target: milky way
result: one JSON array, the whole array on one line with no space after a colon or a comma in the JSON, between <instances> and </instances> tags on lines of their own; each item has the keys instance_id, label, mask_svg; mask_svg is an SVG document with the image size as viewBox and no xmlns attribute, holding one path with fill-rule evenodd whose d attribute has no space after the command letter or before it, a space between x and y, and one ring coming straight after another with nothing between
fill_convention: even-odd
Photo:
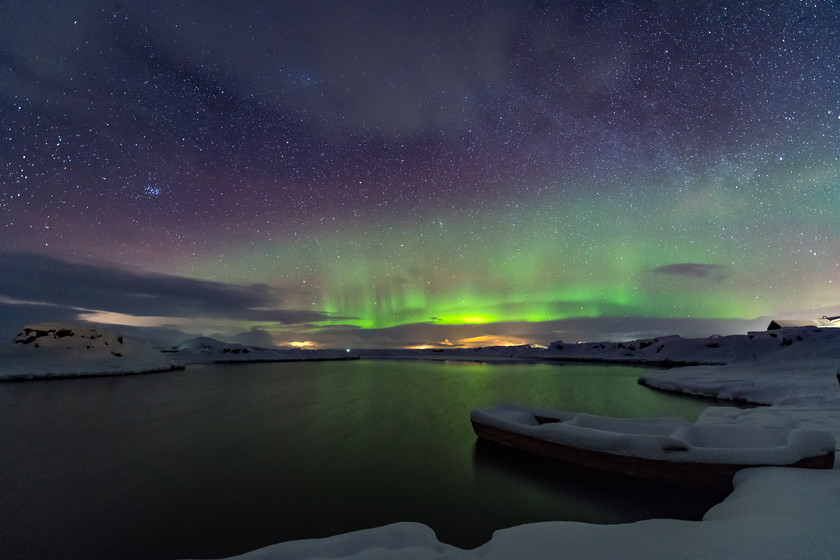
<instances>
[{"instance_id":1,"label":"milky way","mask_svg":"<svg viewBox=\"0 0 840 560\"><path fill-rule=\"evenodd\" d=\"M255 320L250 306L218 323L189 324L190 312L121 310L115 303L79 303L11 287L14 265L0 271L0 304L17 312L35 302L57 305L131 325L177 326L185 333L267 333L274 344L431 344L457 340L544 342L560 337L562 320L632 318L742 320L771 316L839 313L840 266L840 7L834 2L729 3L571 2L91 2L4 2L0 7L0 165L0 247L13 263L38 256L100 268L104 277L129 273L261 291L261 309L304 320Z\"/></svg>"}]
</instances>

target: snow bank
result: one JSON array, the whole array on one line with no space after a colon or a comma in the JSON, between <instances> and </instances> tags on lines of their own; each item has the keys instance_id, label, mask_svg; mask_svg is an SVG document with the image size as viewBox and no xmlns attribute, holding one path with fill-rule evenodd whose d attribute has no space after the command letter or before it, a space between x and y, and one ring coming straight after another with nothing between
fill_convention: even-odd
<instances>
[{"instance_id":1,"label":"snow bank","mask_svg":"<svg viewBox=\"0 0 840 560\"><path fill-rule=\"evenodd\" d=\"M640 383L663 390L726 400L741 401L758 404L768 404L799 401L840 405L840 386L837 379L838 360L817 358L774 362L763 362L751 364L736 363L718 367L689 367L648 374L640 378Z\"/></svg>"},{"instance_id":2,"label":"snow bank","mask_svg":"<svg viewBox=\"0 0 840 560\"><path fill-rule=\"evenodd\" d=\"M184 342L164 352L178 361L185 364L248 362L260 362L357 359L358 355L347 350L331 349L292 349L264 348L224 342L208 337L198 337Z\"/></svg>"},{"instance_id":3,"label":"snow bank","mask_svg":"<svg viewBox=\"0 0 840 560\"><path fill-rule=\"evenodd\" d=\"M786 361L803 358L811 359L820 358L840 360L840 328L791 327L772 331L751 332L745 335L713 336L702 338L685 339L676 335L625 342L605 342L568 344L558 341L551 343L543 355L545 359L595 361L674 365L721 365L725 364Z\"/></svg>"},{"instance_id":4,"label":"snow bank","mask_svg":"<svg viewBox=\"0 0 840 560\"><path fill-rule=\"evenodd\" d=\"M737 400L760 404L768 404L797 401L813 403L831 403L840 405L840 390L837 375L840 364L840 329L822 329L806 327L763 332L736 337L730 345L730 359L721 367L698 366L672 369L666 372L652 373L639 378L641 383L659 389L727 400Z\"/></svg>"},{"instance_id":5,"label":"snow bank","mask_svg":"<svg viewBox=\"0 0 840 560\"><path fill-rule=\"evenodd\" d=\"M25 327L12 341L0 346L0 380L6 380L124 374L156 372L180 369L179 365L142 341L123 336L117 332L83 323L42 323Z\"/></svg>"},{"instance_id":6,"label":"snow bank","mask_svg":"<svg viewBox=\"0 0 840 560\"><path fill-rule=\"evenodd\" d=\"M419 523L401 523L327 538L281 543L235 557L237 560L332 559L378 560L417 559L485 560L580 558L647 560L651 558L784 559L824 559L840 557L840 509L836 506L840 498L840 470L816 471L767 467L741 471L735 476L733 493L720 504L709 510L702 521L650 520L630 524L600 525L566 522L549 522L529 524L497 531L489 542L473 550L464 550L440 543L430 528Z\"/></svg>"},{"instance_id":7,"label":"snow bank","mask_svg":"<svg viewBox=\"0 0 840 560\"><path fill-rule=\"evenodd\" d=\"M411 522L401 522L381 527L353 532L325 538L285 542L260 549L233 558L230 560L331 559L381 560L389 559L422 560L436 558L464 558L464 550L438 542L433 530L424 524Z\"/></svg>"}]
</instances>

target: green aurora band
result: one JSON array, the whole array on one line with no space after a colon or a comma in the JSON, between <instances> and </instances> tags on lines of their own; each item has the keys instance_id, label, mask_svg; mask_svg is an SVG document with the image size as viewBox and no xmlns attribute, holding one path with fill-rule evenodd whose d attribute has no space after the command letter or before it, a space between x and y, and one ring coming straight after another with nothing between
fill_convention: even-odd
<instances>
[{"instance_id":1,"label":"green aurora band","mask_svg":"<svg viewBox=\"0 0 840 560\"><path fill-rule=\"evenodd\" d=\"M454 325L519 321L536 322L579 317L682 317L716 319L753 318L787 309L801 308L804 290L809 305L834 305L837 272L837 234L831 234L828 207L838 208L838 194L831 184L833 165L823 171L766 181L764 198L758 204L747 192L740 198L726 180L701 177L678 197L667 194L678 187L666 185L646 190L637 186L626 191L657 194L606 198L591 187L588 195L567 201L540 199L502 211L452 210L377 222L337 217L334 234L308 237L304 234L268 243L235 246L238 260L226 255L225 267L206 262L198 275L222 281L256 281L279 287L288 296L281 307L328 312L334 319L311 327L347 325L371 330L415 323Z\"/></svg>"}]
</instances>

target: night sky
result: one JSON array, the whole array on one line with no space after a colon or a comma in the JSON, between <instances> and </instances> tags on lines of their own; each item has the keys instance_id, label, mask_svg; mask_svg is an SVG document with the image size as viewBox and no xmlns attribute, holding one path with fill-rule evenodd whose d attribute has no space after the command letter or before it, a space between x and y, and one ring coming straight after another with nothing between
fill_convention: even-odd
<instances>
[{"instance_id":1,"label":"night sky","mask_svg":"<svg viewBox=\"0 0 840 560\"><path fill-rule=\"evenodd\" d=\"M11 1L0 3L0 310L11 337L29 319L76 318L145 327L174 343L197 334L261 344L357 347L623 339L656 334L710 335L763 327L769 317L806 317L840 314L840 9L836 2L454 2Z\"/></svg>"}]
</instances>

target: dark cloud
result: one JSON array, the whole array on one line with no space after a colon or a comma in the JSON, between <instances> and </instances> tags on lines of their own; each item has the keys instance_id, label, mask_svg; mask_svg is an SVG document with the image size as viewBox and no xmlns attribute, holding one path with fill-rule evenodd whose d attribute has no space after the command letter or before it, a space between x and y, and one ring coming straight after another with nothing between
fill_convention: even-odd
<instances>
[{"instance_id":1,"label":"dark cloud","mask_svg":"<svg viewBox=\"0 0 840 560\"><path fill-rule=\"evenodd\" d=\"M120 327L129 334L148 338L160 346L168 346L198 335L208 335L225 340L265 346L292 341L311 341L322 347L391 348L449 342L456 344L466 341L468 346L488 345L493 342L468 342L499 338L543 344L562 339L568 342L607 340L621 341L679 333L688 337L739 333L763 328L768 320L707 320L631 317L578 318L543 322L505 322L465 325L445 325L429 322L402 325L389 328L367 329L348 325L316 326L319 321L342 319L321 312L282 309L283 291L264 285L234 285L121 269L99 264L74 262L25 253L0 253L0 312L3 318L0 335L8 339L27 322L76 319L82 308L141 316L183 318L205 317L220 320L274 323L272 328L254 328L238 333L228 330L202 332L165 325L156 328ZM658 267L654 273L703 278L723 273L723 267L686 263Z\"/></svg>"},{"instance_id":2,"label":"dark cloud","mask_svg":"<svg viewBox=\"0 0 840 560\"><path fill-rule=\"evenodd\" d=\"M274 346L274 342L270 333L265 330L258 327L252 327L249 331L239 333L230 338L226 341L242 344L261 347L270 347Z\"/></svg>"},{"instance_id":3,"label":"dark cloud","mask_svg":"<svg viewBox=\"0 0 840 560\"><path fill-rule=\"evenodd\" d=\"M692 278L709 278L717 280L724 279L727 275L727 271L726 267L719 265L696 263L677 263L653 268L652 273L663 275L680 276Z\"/></svg>"},{"instance_id":4,"label":"dark cloud","mask_svg":"<svg viewBox=\"0 0 840 560\"><path fill-rule=\"evenodd\" d=\"M116 268L111 266L67 261L45 256L23 253L0 253L0 295L13 300L52 305L52 309L36 309L39 313L57 316L68 315L68 308L105 311L137 316L194 317L288 324L320 322L330 318L325 312L282 309L284 292L268 286L259 284L240 285L220 283Z\"/></svg>"}]
</instances>

